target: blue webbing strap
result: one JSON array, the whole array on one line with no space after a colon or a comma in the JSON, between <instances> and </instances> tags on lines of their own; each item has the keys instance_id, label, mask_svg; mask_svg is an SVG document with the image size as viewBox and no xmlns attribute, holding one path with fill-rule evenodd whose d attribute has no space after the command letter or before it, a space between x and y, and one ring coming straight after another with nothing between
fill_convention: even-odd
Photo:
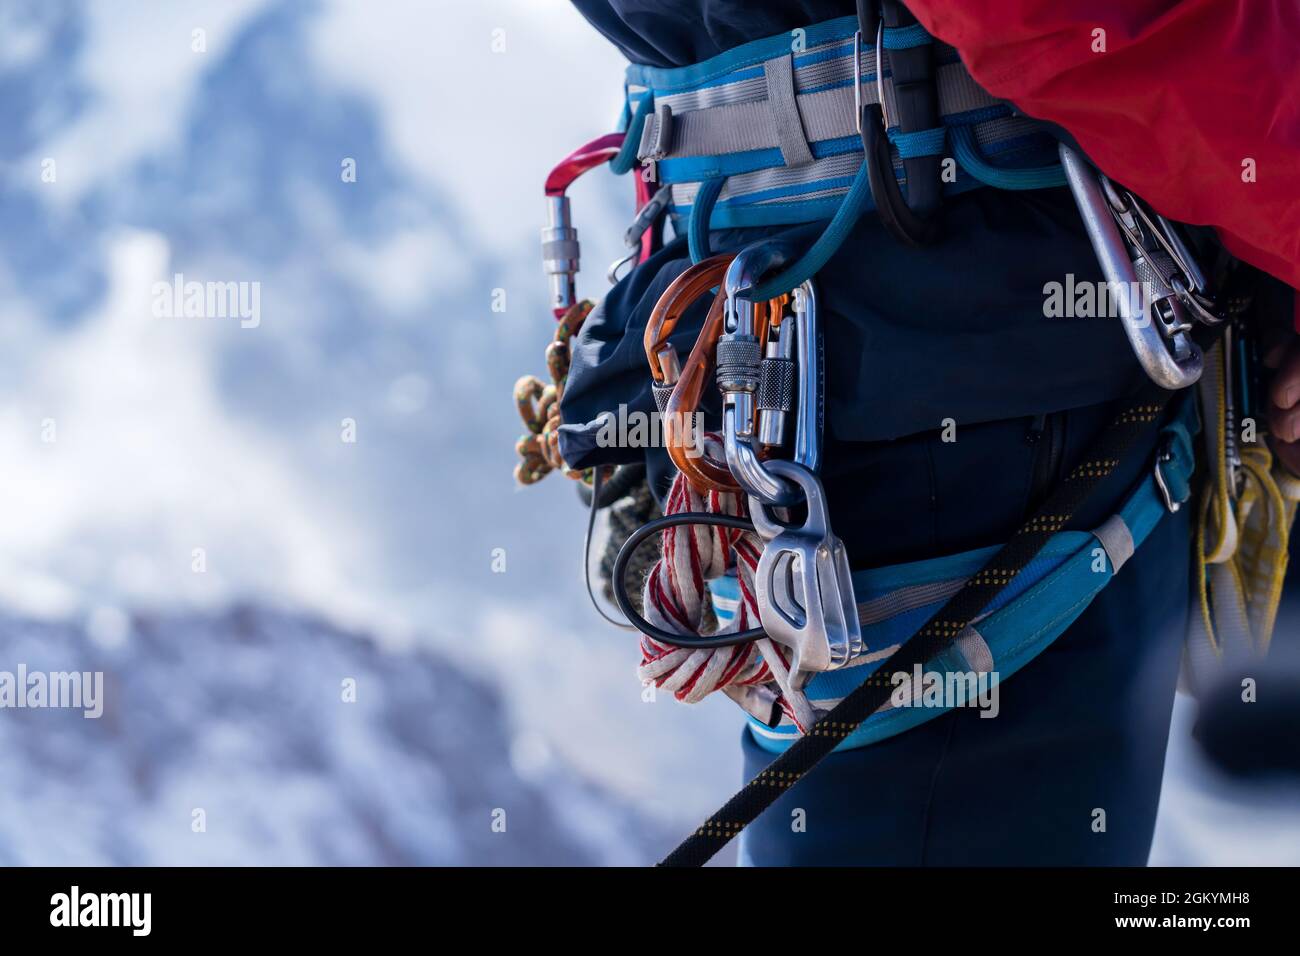
<instances>
[{"instance_id":1,"label":"blue webbing strap","mask_svg":"<svg viewBox=\"0 0 1300 956\"><path fill-rule=\"evenodd\" d=\"M1127 555L1112 555L1107 547L1106 573L1098 574L1094 549L1106 543L1100 531L1060 531L989 607L984 617L974 624L993 656L992 669L1002 679L1016 672L1060 635L1112 578ZM873 669L872 661L906 639L950 594L934 590L945 582L957 584L978 570L998 549L994 547L853 574L860 609L890 603L889 615L862 621L867 654L860 665L814 675L805 690L817 707L828 707L852 691ZM1189 499L1195 460L1194 437L1200 430L1199 411L1193 396L1185 396L1179 409L1162 428L1163 442L1157 453L1161 480L1175 503ZM1169 512L1158 482L1150 471L1123 500L1111 522L1118 522L1126 531L1138 549ZM938 714L939 710L885 710L869 719L839 745L844 749L865 746L918 724ZM771 729L749 720L756 741L765 749L778 753L798 738L797 729L787 722ZM740 598L734 579L710 581L710 587L726 609ZM935 660L929 670L974 670L960 655L953 652ZM909 592L923 595L924 600L907 603L896 598Z\"/></svg>"},{"instance_id":2,"label":"blue webbing strap","mask_svg":"<svg viewBox=\"0 0 1300 956\"><path fill-rule=\"evenodd\" d=\"M957 162L974 177L989 186L1009 190L1028 190L1066 185L1064 168L1058 163L1041 167L1021 169L995 167L985 162L980 154L973 130L968 126L952 125L948 130Z\"/></svg>"},{"instance_id":3,"label":"blue webbing strap","mask_svg":"<svg viewBox=\"0 0 1300 956\"><path fill-rule=\"evenodd\" d=\"M905 159L926 156L942 155L948 128L941 126L929 129L907 133L894 130L888 132L889 138L897 150L900 158Z\"/></svg>"},{"instance_id":4,"label":"blue webbing strap","mask_svg":"<svg viewBox=\"0 0 1300 956\"><path fill-rule=\"evenodd\" d=\"M632 170L638 163L638 152L646 120L654 108L654 96L648 93L640 99L631 115L625 138L619 152L610 162L610 167L615 174L622 175Z\"/></svg>"}]
</instances>

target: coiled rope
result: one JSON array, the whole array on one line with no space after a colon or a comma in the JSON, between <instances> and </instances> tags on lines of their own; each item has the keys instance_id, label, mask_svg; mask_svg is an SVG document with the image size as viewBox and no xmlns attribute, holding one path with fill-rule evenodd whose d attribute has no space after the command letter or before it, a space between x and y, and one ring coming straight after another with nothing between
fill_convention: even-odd
<instances>
[{"instance_id":1,"label":"coiled rope","mask_svg":"<svg viewBox=\"0 0 1300 956\"><path fill-rule=\"evenodd\" d=\"M522 460L515 467L515 478L521 484L534 484L553 471L560 471L569 478L591 484L591 472L568 468L558 450L558 430L561 423L560 406L570 367L570 340L576 335L593 308L592 301L584 300L574 305L558 322L553 339L546 349L546 361L551 381L548 385L535 376L525 375L515 384L514 395L519 415L528 432L517 441L516 450Z\"/></svg>"},{"instance_id":2,"label":"coiled rope","mask_svg":"<svg viewBox=\"0 0 1300 956\"><path fill-rule=\"evenodd\" d=\"M663 630L686 636L706 633L713 609L707 582L733 571L739 583L740 600L733 618L717 625L714 634L732 633L760 625L753 580L763 546L756 533L712 525L695 524L667 527L661 534L661 555L646 577L643 593L645 619ZM641 634L642 663L637 671L642 682L670 692L683 703L696 703L718 689L764 685L776 679L762 653L763 647L778 658L777 667L788 673L789 661L784 651L767 639L729 646L695 649L672 647ZM746 502L739 494L711 491L701 495L679 473L672 486L665 507L666 517L691 512L747 518Z\"/></svg>"}]
</instances>

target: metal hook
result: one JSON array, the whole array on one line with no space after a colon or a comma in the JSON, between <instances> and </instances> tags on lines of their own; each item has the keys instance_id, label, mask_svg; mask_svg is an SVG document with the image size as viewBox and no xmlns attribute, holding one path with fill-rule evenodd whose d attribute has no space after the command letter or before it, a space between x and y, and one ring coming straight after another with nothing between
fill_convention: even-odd
<instances>
[{"instance_id":1,"label":"metal hook","mask_svg":"<svg viewBox=\"0 0 1300 956\"><path fill-rule=\"evenodd\" d=\"M619 270L625 265L633 261L640 254L640 249L639 244L630 249L626 255L613 261L608 268L605 276L611 285L617 284L621 278L618 274Z\"/></svg>"},{"instance_id":2,"label":"metal hook","mask_svg":"<svg viewBox=\"0 0 1300 956\"><path fill-rule=\"evenodd\" d=\"M1140 288L1139 266L1150 273L1156 271L1149 263L1149 253L1139 245L1136 260L1123 233L1136 226L1132 204L1122 196L1071 147L1060 144L1061 162L1091 242L1107 281L1121 293L1116 296L1123 327L1135 354L1149 377L1164 388L1177 390L1188 387L1199 379L1203 370L1203 356L1199 347L1186 333L1191 326L1183 317L1181 302L1172 292L1147 306L1123 291ZM1168 310L1156 308L1163 302Z\"/></svg>"},{"instance_id":3,"label":"metal hook","mask_svg":"<svg viewBox=\"0 0 1300 956\"><path fill-rule=\"evenodd\" d=\"M755 428L758 390L763 383L764 358L755 333L754 304L744 297L767 273L782 266L802 252L803 237L786 237L759 242L742 250L728 269L722 286L726 301L725 324L727 332L718 342L717 381L724 398L723 423L725 453L732 473L745 492L772 506L793 506L802 498L798 486L772 473L757 453L760 437ZM816 300L810 281L801 285L796 301L794 321L780 332L781 337L793 335L797 360L794 371L798 382L798 418L796 452L803 464L815 468L819 463L822 416L820 332L816 314Z\"/></svg>"}]
</instances>

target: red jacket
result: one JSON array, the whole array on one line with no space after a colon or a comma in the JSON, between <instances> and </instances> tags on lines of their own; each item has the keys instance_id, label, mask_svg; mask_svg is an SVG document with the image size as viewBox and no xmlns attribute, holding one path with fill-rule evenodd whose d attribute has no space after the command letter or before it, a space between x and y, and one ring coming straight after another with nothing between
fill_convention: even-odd
<instances>
[{"instance_id":1,"label":"red jacket","mask_svg":"<svg viewBox=\"0 0 1300 956\"><path fill-rule=\"evenodd\" d=\"M931 33L956 47L973 77L993 94L1011 101L1029 115L1064 126L1100 169L1148 200L1156 209L1173 219L1216 227L1229 251L1295 287L1300 287L1300 4L1288 0L907 0L908 6Z\"/></svg>"}]
</instances>

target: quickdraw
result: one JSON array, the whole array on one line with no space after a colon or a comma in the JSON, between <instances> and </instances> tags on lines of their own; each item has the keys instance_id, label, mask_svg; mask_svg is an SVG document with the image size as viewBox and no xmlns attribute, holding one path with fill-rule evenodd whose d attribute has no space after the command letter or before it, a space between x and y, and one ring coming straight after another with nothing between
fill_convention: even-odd
<instances>
[{"instance_id":1,"label":"quickdraw","mask_svg":"<svg viewBox=\"0 0 1300 956\"><path fill-rule=\"evenodd\" d=\"M1173 391L1193 386L1203 373L1204 356L1190 334L1196 321L1212 327L1225 319L1214 305L1206 281L1172 223L1160 216L1146 211L1141 201L1131 193L1119 188L1068 145L1060 145L1061 162L1095 252L1119 308L1121 321L1134 353L1152 381Z\"/></svg>"}]
</instances>

